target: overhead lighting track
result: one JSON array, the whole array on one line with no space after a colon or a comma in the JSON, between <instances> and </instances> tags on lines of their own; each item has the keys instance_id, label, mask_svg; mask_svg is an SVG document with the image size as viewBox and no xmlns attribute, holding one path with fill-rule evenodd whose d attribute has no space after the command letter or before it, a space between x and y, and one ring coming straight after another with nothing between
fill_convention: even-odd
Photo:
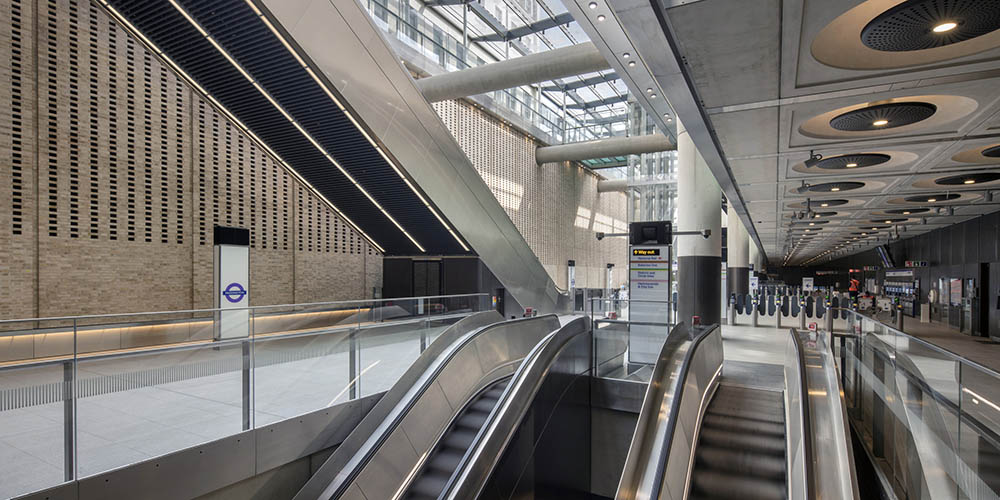
<instances>
[{"instance_id":1,"label":"overhead lighting track","mask_svg":"<svg viewBox=\"0 0 1000 500\"><path fill-rule=\"evenodd\" d=\"M246 4L252 9L255 14L310 76L345 115L357 129L369 142L424 205L435 217L454 239L466 252L471 250L423 195L411 182L394 160L385 152L381 145L376 142L361 125L353 115L340 101L335 95L324 80L319 77L316 71L310 67L283 35L267 18L252 0L245 0ZM404 232L423 253L423 248ZM170 0L172 4L175 0ZM175 3L175 7L179 8Z\"/></svg>"},{"instance_id":2,"label":"overhead lighting track","mask_svg":"<svg viewBox=\"0 0 1000 500\"><path fill-rule=\"evenodd\" d=\"M306 187L309 192L320 199L328 206L352 228L381 253L385 253L385 249L355 223L342 211L295 170L279 155L274 151L249 128L231 112L201 86L196 81L124 16L105 0L98 0L101 5L115 20L140 41L161 60L163 61L189 85L211 102L214 107L277 161L294 177ZM194 27L208 39L214 46L218 47L198 24L192 23ZM224 56L231 61L231 57L222 50ZM182 14L190 20L188 14L181 9ZM237 67L246 76L242 68ZM287 117L287 113L278 108Z\"/></svg>"},{"instance_id":3,"label":"overhead lighting track","mask_svg":"<svg viewBox=\"0 0 1000 500\"><path fill-rule=\"evenodd\" d=\"M224 49L211 35L207 33L193 17L175 0L167 0L171 5L234 67L263 96L333 165L400 231L423 253L425 249L362 185L310 134ZM335 100L339 108L346 113L342 104ZM372 139L366 134L363 134L371 143ZM348 114L357 128L357 122ZM282 40L283 44L288 47L287 41ZM255 13L260 13L255 8Z\"/></svg>"}]
</instances>

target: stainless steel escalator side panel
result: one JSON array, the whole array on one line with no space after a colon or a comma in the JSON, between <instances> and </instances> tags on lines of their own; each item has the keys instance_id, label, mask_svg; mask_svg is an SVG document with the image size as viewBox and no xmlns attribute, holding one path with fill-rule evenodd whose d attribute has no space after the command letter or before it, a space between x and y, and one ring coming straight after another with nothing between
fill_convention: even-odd
<instances>
[{"instance_id":1,"label":"stainless steel escalator side panel","mask_svg":"<svg viewBox=\"0 0 1000 500\"><path fill-rule=\"evenodd\" d=\"M386 153L397 160L404 172L451 224L520 304L534 307L543 313L554 312L570 303L559 291L539 260L431 105L422 95L398 57L358 0L255 0L256 4L266 7L268 18L289 33L301 55L315 63L324 78L340 92L355 117L370 127L376 141Z\"/></svg>"},{"instance_id":2,"label":"stainless steel escalator side panel","mask_svg":"<svg viewBox=\"0 0 1000 500\"><path fill-rule=\"evenodd\" d=\"M452 335L432 344L437 354L430 360L418 360L425 369L416 377L410 376L396 383L390 393L395 394L397 389L403 393L389 411L382 411L371 419L383 416L379 422L365 422L350 437L352 448L337 449L295 497L300 500L338 498L357 488L368 498L391 498L397 494L415 465L424 459L454 417L470 398L486 386L510 374L535 344L560 326L558 317L553 315L490 324L458 336ZM507 348L493 350L506 355L480 359L479 352L491 339Z\"/></svg>"},{"instance_id":3,"label":"stainless steel escalator side panel","mask_svg":"<svg viewBox=\"0 0 1000 500\"><path fill-rule=\"evenodd\" d=\"M812 454L806 456L805 464L813 469L804 477L812 482L812 498L859 499L859 494L845 400L829 336L812 332L798 332L792 328L789 343L789 354L794 347L798 355L799 372L801 372L799 398L805 411L798 416L805 424L804 430L810 437ZM796 469L791 447L795 429L788 425L790 473ZM791 361L786 354L786 384L792 384L787 375ZM791 419L793 407L787 405L792 399L786 396L786 407ZM797 498L794 490L790 489L791 498ZM793 388L786 385L786 395Z\"/></svg>"},{"instance_id":4,"label":"stainless steel escalator side panel","mask_svg":"<svg viewBox=\"0 0 1000 500\"><path fill-rule=\"evenodd\" d=\"M354 457L403 399L409 391L439 357L459 339L468 334L489 325L505 320L497 311L486 311L470 315L450 326L437 337L411 365L398 380L384 395L354 430L313 476L303 490L316 488L322 481L331 482L336 472L344 469L350 459ZM316 495L323 489L314 490Z\"/></svg>"},{"instance_id":5,"label":"stainless steel escalator side panel","mask_svg":"<svg viewBox=\"0 0 1000 500\"><path fill-rule=\"evenodd\" d=\"M534 347L514 374L509 384L474 441L470 450L463 458L440 497L455 500L474 498L479 496L504 452L532 405L549 374L564 376L563 384L571 384L577 377L587 375L592 370L592 351L591 320L582 316L574 319L549 335ZM559 387L559 394L568 387Z\"/></svg>"},{"instance_id":6,"label":"stainless steel escalator side panel","mask_svg":"<svg viewBox=\"0 0 1000 500\"><path fill-rule=\"evenodd\" d=\"M722 368L723 356L721 329L716 325L704 328L693 337L683 323L677 325L668 336L660 352L644 399L616 495L617 500L686 498L694 459L694 450L704 413L717 387Z\"/></svg>"}]
</instances>

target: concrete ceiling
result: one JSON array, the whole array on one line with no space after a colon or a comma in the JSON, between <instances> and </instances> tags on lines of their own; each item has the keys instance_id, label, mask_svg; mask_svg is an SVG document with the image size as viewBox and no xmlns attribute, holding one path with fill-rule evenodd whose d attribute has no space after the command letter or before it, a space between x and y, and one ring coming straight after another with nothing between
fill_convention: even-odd
<instances>
[{"instance_id":1,"label":"concrete ceiling","mask_svg":"<svg viewBox=\"0 0 1000 500\"><path fill-rule=\"evenodd\" d=\"M772 264L813 264L886 242L889 237L909 237L1000 209L1000 195L991 203L990 190L1000 191L1000 180L943 186L935 183L938 178L979 172L1000 173L1000 158L986 158L978 152L1000 143L1000 30L938 48L904 51L877 51L862 45L862 29L881 14L905 2L900 0L695 0L629 0L615 5L616 16L636 15L635 10L647 10L646 16L661 16L659 25L684 63L685 75L697 96L764 251ZM933 115L914 124L847 133L830 126L831 119L844 112L892 101L925 102L936 105ZM881 153L890 159L879 165L836 170L803 166L812 151L827 158L856 153ZM802 192L802 186L845 181L864 183L862 188L833 192ZM962 197L948 203L903 201L907 196L962 193ZM835 212L810 221L795 218L808 199L814 212ZM926 213L888 216L886 210L930 208ZM845 205L820 208L822 202L834 199L849 200ZM644 62L657 61L662 55L639 52ZM653 35L632 31L630 37ZM676 109L681 120L688 121L681 109Z\"/></svg>"}]
</instances>

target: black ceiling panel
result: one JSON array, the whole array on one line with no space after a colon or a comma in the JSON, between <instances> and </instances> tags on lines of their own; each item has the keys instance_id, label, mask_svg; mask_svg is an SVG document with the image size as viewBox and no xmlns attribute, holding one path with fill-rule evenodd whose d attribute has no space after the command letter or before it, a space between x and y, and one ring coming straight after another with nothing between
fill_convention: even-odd
<instances>
[{"instance_id":1,"label":"black ceiling panel","mask_svg":"<svg viewBox=\"0 0 1000 500\"><path fill-rule=\"evenodd\" d=\"M408 232L431 254L459 254L466 253L378 152L249 7L243 0L180 0L181 4L209 35L385 209ZM391 255L419 253L417 249L395 225L359 190L275 107L166 0L110 0L111 4L153 43L254 133L292 168L335 205Z\"/></svg>"}]
</instances>

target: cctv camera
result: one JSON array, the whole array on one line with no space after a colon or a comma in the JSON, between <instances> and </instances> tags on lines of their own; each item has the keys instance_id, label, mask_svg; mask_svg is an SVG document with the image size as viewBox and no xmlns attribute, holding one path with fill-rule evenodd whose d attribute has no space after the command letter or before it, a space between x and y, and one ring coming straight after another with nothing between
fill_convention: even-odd
<instances>
[{"instance_id":1,"label":"cctv camera","mask_svg":"<svg viewBox=\"0 0 1000 500\"><path fill-rule=\"evenodd\" d=\"M597 240L600 241L604 239L605 235L605 233L603 232L597 232L596 235Z\"/></svg>"}]
</instances>

